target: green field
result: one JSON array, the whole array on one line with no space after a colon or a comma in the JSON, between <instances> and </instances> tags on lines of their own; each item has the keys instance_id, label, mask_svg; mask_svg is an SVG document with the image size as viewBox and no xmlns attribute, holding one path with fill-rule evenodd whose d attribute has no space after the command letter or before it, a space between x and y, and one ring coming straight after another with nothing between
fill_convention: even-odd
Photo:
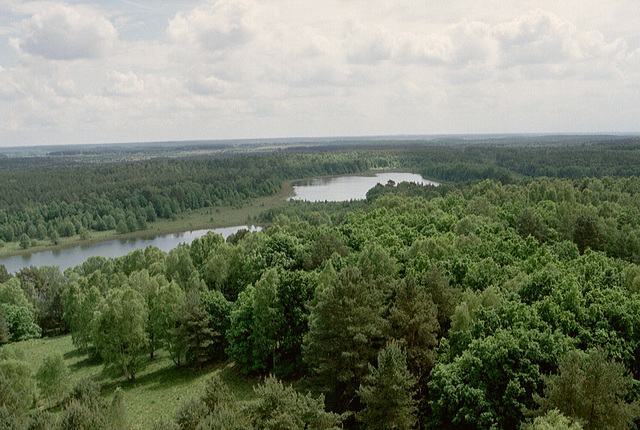
<instances>
[{"instance_id":1,"label":"green field","mask_svg":"<svg viewBox=\"0 0 640 430\"><path fill-rule=\"evenodd\" d=\"M150 361L147 356L143 361L134 382L126 382L121 375L105 371L102 362L98 359L89 359L86 353L72 344L71 335L60 336L26 341L2 347L19 349L35 373L43 360L48 355L61 354L70 370L72 383L84 378L89 378L101 385L103 397L110 402L116 388L120 387L124 392L128 419L131 429L149 429L153 423L162 417L166 420L171 419L182 402L192 397L198 397L207 378L216 372L242 403L249 402L255 397L253 387L259 383L257 379L245 376L236 371L232 364L223 363L210 365L199 369L184 367L177 367L163 350L157 351L155 358ZM38 404L43 409L48 405Z\"/></svg>"}]
</instances>

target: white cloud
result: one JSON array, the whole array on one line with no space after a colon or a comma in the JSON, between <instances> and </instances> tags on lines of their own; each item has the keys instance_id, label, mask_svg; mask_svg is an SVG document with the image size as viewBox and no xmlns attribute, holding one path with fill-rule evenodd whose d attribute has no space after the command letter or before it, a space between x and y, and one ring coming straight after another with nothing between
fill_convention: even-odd
<instances>
[{"instance_id":1,"label":"white cloud","mask_svg":"<svg viewBox=\"0 0 640 430\"><path fill-rule=\"evenodd\" d=\"M346 54L348 61L359 64L376 64L382 61L390 59L393 54L395 41L393 35L389 33L385 27L380 25L376 26L368 25L358 22L352 25L345 36Z\"/></svg>"},{"instance_id":2,"label":"white cloud","mask_svg":"<svg viewBox=\"0 0 640 430\"><path fill-rule=\"evenodd\" d=\"M0 2L0 35L15 48L0 45L0 130L15 130L12 135L0 134L0 142L72 142L347 134L583 130L627 130L637 128L633 114L640 110L640 27L621 21L623 6L610 7L604 0L587 0L584 9L548 0L517 2L506 0L430 2L415 0L306 0L298 3L290 0L182 0L178 2L101 2L89 7L88 0L73 0L70 5L53 0ZM605 116L590 106L604 106L614 112ZM621 3L639 10L630 0Z\"/></svg>"},{"instance_id":3,"label":"white cloud","mask_svg":"<svg viewBox=\"0 0 640 430\"><path fill-rule=\"evenodd\" d=\"M188 83L189 87L195 94L206 95L219 95L228 91L231 87L230 83L218 78L214 75L209 75L197 74L191 78Z\"/></svg>"},{"instance_id":4,"label":"white cloud","mask_svg":"<svg viewBox=\"0 0 640 430\"><path fill-rule=\"evenodd\" d=\"M607 63L609 69L614 68L625 59L627 48L626 42L619 38L608 43L600 31L581 31L570 21L561 19L551 12L540 10L533 10L518 18L495 26L492 32L499 44L500 67L515 67L519 66L530 67L535 73L553 76L566 76L581 72L589 73L588 69L580 66L588 65L590 70L594 66L602 71L604 64L597 63Z\"/></svg>"},{"instance_id":5,"label":"white cloud","mask_svg":"<svg viewBox=\"0 0 640 430\"><path fill-rule=\"evenodd\" d=\"M195 8L187 12L179 12L169 23L167 31L167 37L169 41L185 46L198 47L214 52L242 44L250 40L255 35L255 13L256 4L252 1L217 0Z\"/></svg>"},{"instance_id":6,"label":"white cloud","mask_svg":"<svg viewBox=\"0 0 640 430\"><path fill-rule=\"evenodd\" d=\"M105 90L107 94L116 95L123 95L127 96L136 94L144 91L144 81L131 71L124 73L116 71L113 71L109 73Z\"/></svg>"},{"instance_id":7,"label":"white cloud","mask_svg":"<svg viewBox=\"0 0 640 430\"><path fill-rule=\"evenodd\" d=\"M10 71L0 66L0 100L8 102L16 99L20 96L20 92L19 85L16 83L11 75Z\"/></svg>"},{"instance_id":8,"label":"white cloud","mask_svg":"<svg viewBox=\"0 0 640 430\"><path fill-rule=\"evenodd\" d=\"M70 60L99 57L109 50L117 39L117 33L110 21L92 9L80 6L74 7L60 4L46 7L22 22L20 36L12 40L13 46L20 52L53 60Z\"/></svg>"}]
</instances>

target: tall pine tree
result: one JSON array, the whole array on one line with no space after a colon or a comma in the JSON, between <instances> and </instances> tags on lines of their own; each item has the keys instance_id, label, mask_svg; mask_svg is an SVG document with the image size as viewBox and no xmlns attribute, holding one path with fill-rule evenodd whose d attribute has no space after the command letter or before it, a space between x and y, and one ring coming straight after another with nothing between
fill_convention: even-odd
<instances>
[{"instance_id":1,"label":"tall pine tree","mask_svg":"<svg viewBox=\"0 0 640 430\"><path fill-rule=\"evenodd\" d=\"M361 401L365 406L363 410L357 414L357 418L368 429L379 430L394 429L411 429L415 426L417 412L416 401L413 397L415 390L416 381L407 368L406 353L402 351L397 341L391 341L378 355L378 364L377 369L370 365L370 373L358 391Z\"/></svg>"},{"instance_id":2,"label":"tall pine tree","mask_svg":"<svg viewBox=\"0 0 640 430\"><path fill-rule=\"evenodd\" d=\"M303 342L303 357L310 369L313 378L319 389L325 393L328 406L338 410L358 410L356 391L363 379L367 375L369 363L374 361L378 351L381 347L387 322L382 317L382 293L367 283L357 268L347 267L337 275L334 283L319 292L316 305L312 308L309 324L309 330Z\"/></svg>"}]
</instances>

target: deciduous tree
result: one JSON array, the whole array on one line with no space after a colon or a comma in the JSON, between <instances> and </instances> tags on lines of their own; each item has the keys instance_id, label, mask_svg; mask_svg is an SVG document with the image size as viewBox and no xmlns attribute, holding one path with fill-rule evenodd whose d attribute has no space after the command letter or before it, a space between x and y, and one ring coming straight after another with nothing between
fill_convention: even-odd
<instances>
[{"instance_id":1,"label":"deciduous tree","mask_svg":"<svg viewBox=\"0 0 640 430\"><path fill-rule=\"evenodd\" d=\"M59 354L55 354L46 357L35 375L38 383L38 387L42 395L49 400L55 400L59 405L63 397L70 388L69 378L70 372L64 361L63 356Z\"/></svg>"},{"instance_id":2,"label":"deciduous tree","mask_svg":"<svg viewBox=\"0 0 640 430\"><path fill-rule=\"evenodd\" d=\"M146 328L148 321L148 312L144 299L141 294L130 288L116 289L110 291L95 313L93 325L93 342L107 364L117 365L122 367L125 378L130 381L135 379L137 364L141 354L146 350L148 343Z\"/></svg>"}]
</instances>

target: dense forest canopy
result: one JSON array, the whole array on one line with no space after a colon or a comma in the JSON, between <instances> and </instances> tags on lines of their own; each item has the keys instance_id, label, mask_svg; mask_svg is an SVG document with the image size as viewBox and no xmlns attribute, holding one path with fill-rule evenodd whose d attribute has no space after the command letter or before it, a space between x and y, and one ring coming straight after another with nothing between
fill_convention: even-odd
<instances>
[{"instance_id":1,"label":"dense forest canopy","mask_svg":"<svg viewBox=\"0 0 640 430\"><path fill-rule=\"evenodd\" d=\"M349 142L326 144L319 153L308 147L284 147L279 154L220 156L212 158L190 158L125 162L126 157L116 158L117 162L96 165L66 166L70 159L63 157L28 157L0 160L0 241L19 242L26 248L31 244L89 232L114 230L120 233L142 230L157 219L172 219L185 211L207 207L238 206L253 198L276 194L285 180L308 177L356 173L378 168L391 168L411 170L430 178L457 183L481 179L492 179L507 183L519 178L544 176L561 178L604 177L624 177L634 175L640 162L639 139L634 137L610 137L575 139L575 138L517 138L514 145L504 139L461 141L400 141L394 146L390 142L382 141L366 145ZM187 146L183 154L192 154Z\"/></svg>"},{"instance_id":2,"label":"dense forest canopy","mask_svg":"<svg viewBox=\"0 0 640 430\"><path fill-rule=\"evenodd\" d=\"M121 210L125 220L143 210L162 218L165 203L175 213L207 205L238 204L259 195L272 193L287 179L389 168L412 170L448 183L438 187L404 183L379 185L368 192L367 200L338 203L286 202L259 215L267 228L261 232L239 232L226 240L212 233L166 253L152 247L115 259L95 257L63 273L52 267L25 268L14 275L0 272L0 339L4 344L68 331L81 354L103 362L115 379L134 381L143 363L152 362L160 351L169 355L175 367L198 370L213 362L229 361L244 374L263 377L251 402L242 402L216 375L209 380L202 395L180 405L170 421L157 421L156 429L271 428L584 429L636 429L640 415L640 189L638 140L628 138L579 143L511 146L493 143L418 145L313 152L309 150L225 158L159 161L1 172L3 188L14 191L2 197L5 226L22 228L34 218L45 225L78 221L85 229ZM0 418L15 427L64 428L73 420L107 428L121 428L117 390L110 407L87 381L68 388L54 383L66 369L55 356L32 370L10 345L0 350ZM59 412L42 414L31 407L44 402L60 404ZM63 191L54 187L73 177L79 179ZM49 179L40 186L29 174ZM54 205L63 210L46 218Z\"/></svg>"}]
</instances>

